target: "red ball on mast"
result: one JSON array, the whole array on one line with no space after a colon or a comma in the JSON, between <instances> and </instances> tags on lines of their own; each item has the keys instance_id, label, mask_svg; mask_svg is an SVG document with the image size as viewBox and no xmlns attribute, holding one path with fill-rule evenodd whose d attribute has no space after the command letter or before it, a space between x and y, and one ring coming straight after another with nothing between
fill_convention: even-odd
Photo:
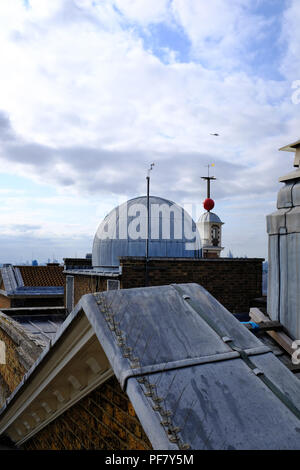
<instances>
[{"instance_id":1,"label":"red ball on mast","mask_svg":"<svg viewBox=\"0 0 300 470\"><path fill-rule=\"evenodd\" d=\"M209 212L210 211L214 208L215 204L213 199L209 198L206 198L203 203L204 208Z\"/></svg>"},{"instance_id":2,"label":"red ball on mast","mask_svg":"<svg viewBox=\"0 0 300 470\"><path fill-rule=\"evenodd\" d=\"M209 212L210 211L214 208L215 204L214 200L210 198L210 184L212 180L216 180L217 179L213 176L210 176L209 174L209 170L210 166L214 166L214 164L210 165L207 165L208 170L208 174L206 177L202 177L202 179L207 181L207 198L204 200L203 205L205 209Z\"/></svg>"}]
</instances>

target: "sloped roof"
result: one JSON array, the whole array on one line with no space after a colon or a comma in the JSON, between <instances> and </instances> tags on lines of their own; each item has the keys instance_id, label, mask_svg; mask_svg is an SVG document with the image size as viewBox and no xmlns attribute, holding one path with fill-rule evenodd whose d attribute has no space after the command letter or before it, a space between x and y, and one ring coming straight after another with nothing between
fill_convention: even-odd
<instances>
[{"instance_id":1,"label":"sloped roof","mask_svg":"<svg viewBox=\"0 0 300 470\"><path fill-rule=\"evenodd\" d=\"M10 317L18 323L26 331L32 336L47 344L51 343L51 341L56 335L57 331L65 319L65 315L61 314L51 314L46 315L40 314L40 315L37 314L33 315L10 315Z\"/></svg>"},{"instance_id":2,"label":"sloped roof","mask_svg":"<svg viewBox=\"0 0 300 470\"><path fill-rule=\"evenodd\" d=\"M23 280L24 286L39 287L54 286L52 287L64 286L65 282L63 271L63 266L16 266L20 272Z\"/></svg>"},{"instance_id":3,"label":"sloped roof","mask_svg":"<svg viewBox=\"0 0 300 470\"><path fill-rule=\"evenodd\" d=\"M31 367L39 356L46 344L40 337L34 336L18 322L8 316L0 311L0 329L4 331L14 342L16 346L16 350L20 361L27 371Z\"/></svg>"},{"instance_id":4,"label":"sloped roof","mask_svg":"<svg viewBox=\"0 0 300 470\"><path fill-rule=\"evenodd\" d=\"M132 289L85 295L60 328L56 337L24 378L23 382L8 401L0 416L0 432L10 428L13 436L13 419L21 421L24 410L23 391L31 397L26 387L30 386L31 377L36 380L45 367L50 349L50 361L55 362L55 352L59 344L64 344L64 338L78 323L78 319L85 316L121 385L128 395L143 427L155 449L299 449L300 399L300 382L274 355L268 347L264 345L203 288L195 283ZM18 399L23 406L17 418L13 405L17 409ZM26 430L21 440L26 440ZM41 398L34 396L38 404ZM11 418L6 423L6 414ZM30 436L36 431L32 427Z\"/></svg>"},{"instance_id":5,"label":"sloped roof","mask_svg":"<svg viewBox=\"0 0 300 470\"><path fill-rule=\"evenodd\" d=\"M112 334L103 336L104 323L103 318L98 316L101 329L98 336L118 378L129 396L154 448L163 449L166 445L165 441L166 431L170 443L175 442L180 446L188 445L195 449L299 449L300 383L273 354L202 287L194 284L143 289L135 289L106 294L106 303L112 302L111 310L116 309L116 322L122 318L119 328L125 332L131 330L130 336L126 341L132 349L131 357L137 359L132 361L129 368L123 351L115 343L121 340ZM292 407L288 408L282 397L289 397ZM294 407L298 409L298 417L290 410ZM170 410L170 417L165 419L165 410ZM161 426L161 422L166 422L166 427ZM118 308L121 303L125 310ZM153 407L159 410L153 413Z\"/></svg>"},{"instance_id":6,"label":"sloped roof","mask_svg":"<svg viewBox=\"0 0 300 470\"><path fill-rule=\"evenodd\" d=\"M3 282L3 286L5 290L5 295L36 296L63 295L64 291L64 283L63 266L16 266L8 265L1 268L0 269Z\"/></svg>"},{"instance_id":7,"label":"sloped roof","mask_svg":"<svg viewBox=\"0 0 300 470\"><path fill-rule=\"evenodd\" d=\"M24 307L16 308L1 309L1 313L6 315L6 317L11 319L19 324L31 337L41 341L45 345L49 344L56 335L57 331L66 318L67 312L64 307Z\"/></svg>"}]
</instances>

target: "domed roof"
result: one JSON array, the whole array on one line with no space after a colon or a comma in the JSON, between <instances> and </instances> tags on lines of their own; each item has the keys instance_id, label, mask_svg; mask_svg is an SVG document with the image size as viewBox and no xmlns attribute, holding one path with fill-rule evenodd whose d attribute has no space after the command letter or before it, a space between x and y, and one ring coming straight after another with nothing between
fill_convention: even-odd
<instances>
[{"instance_id":1,"label":"domed roof","mask_svg":"<svg viewBox=\"0 0 300 470\"><path fill-rule=\"evenodd\" d=\"M215 213L211 212L204 212L199 218L198 223L203 223L208 222L215 223L219 223L223 224L223 223L220 219Z\"/></svg>"},{"instance_id":2,"label":"domed roof","mask_svg":"<svg viewBox=\"0 0 300 470\"><path fill-rule=\"evenodd\" d=\"M105 218L99 226L94 239L92 257L93 268L119 266L119 257L123 256L144 257L146 252L147 224L147 196L142 196L130 200L113 209ZM150 196L150 224L149 257L161 257L200 258L200 238L194 221L184 209L171 201L160 197Z\"/></svg>"}]
</instances>

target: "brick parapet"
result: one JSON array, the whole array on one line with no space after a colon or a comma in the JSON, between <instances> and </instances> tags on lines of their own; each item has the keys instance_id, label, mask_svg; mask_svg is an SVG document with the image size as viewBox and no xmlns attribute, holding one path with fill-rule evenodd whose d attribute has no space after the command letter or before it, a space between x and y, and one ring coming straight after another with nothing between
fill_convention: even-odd
<instances>
[{"instance_id":1,"label":"brick parapet","mask_svg":"<svg viewBox=\"0 0 300 470\"><path fill-rule=\"evenodd\" d=\"M148 277L150 286L166 285L173 283L187 283L194 282L199 284L209 291L222 304L233 313L248 312L252 301L256 298L262 296L262 267L263 259L257 258L235 259L229 258L207 259L198 259L192 260L188 259L172 258L167 259L159 258L151 258L148 263ZM120 261L122 268L121 288L125 288L140 287L145 285L146 275L146 266L144 258L124 258Z\"/></svg>"}]
</instances>

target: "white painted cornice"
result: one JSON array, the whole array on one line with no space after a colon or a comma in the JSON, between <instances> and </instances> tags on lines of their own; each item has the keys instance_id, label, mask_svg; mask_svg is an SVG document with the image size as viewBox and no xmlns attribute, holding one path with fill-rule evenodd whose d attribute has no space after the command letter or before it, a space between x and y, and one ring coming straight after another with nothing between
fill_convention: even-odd
<instances>
[{"instance_id":1,"label":"white painted cornice","mask_svg":"<svg viewBox=\"0 0 300 470\"><path fill-rule=\"evenodd\" d=\"M109 362L97 338L93 329L86 316L81 312L64 332L61 338L55 343L42 360L40 364L36 364L35 369L10 401L7 409L2 412L0 422L0 435L5 432L17 445L21 445L69 408L113 375Z\"/></svg>"}]
</instances>

